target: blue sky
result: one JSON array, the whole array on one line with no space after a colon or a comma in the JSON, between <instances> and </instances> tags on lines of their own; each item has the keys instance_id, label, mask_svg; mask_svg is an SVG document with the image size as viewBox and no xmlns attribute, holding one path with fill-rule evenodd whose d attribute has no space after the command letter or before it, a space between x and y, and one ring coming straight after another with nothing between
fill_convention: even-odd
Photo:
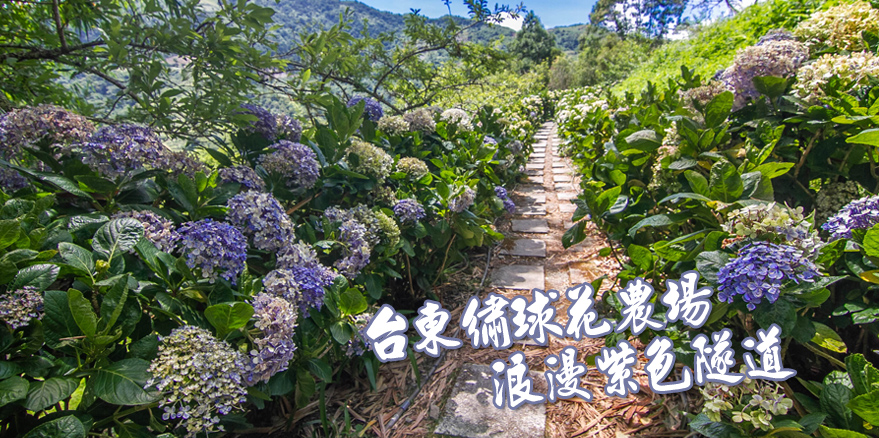
<instances>
[{"instance_id":1,"label":"blue sky","mask_svg":"<svg viewBox=\"0 0 879 438\"><path fill-rule=\"evenodd\" d=\"M520 2L524 3L526 10L534 10L546 28L588 22L588 17L596 0L584 0L580 1L572 0L533 1L521 0L514 1L490 0L489 3L492 8L496 3L514 6ZM359 0L360 2L381 10L399 13L409 13L411 8L421 9L421 14L430 17L437 17L447 14L448 10L442 0ZM451 9L453 14L463 16L467 15L467 9L462 0L452 0Z\"/></svg>"}]
</instances>

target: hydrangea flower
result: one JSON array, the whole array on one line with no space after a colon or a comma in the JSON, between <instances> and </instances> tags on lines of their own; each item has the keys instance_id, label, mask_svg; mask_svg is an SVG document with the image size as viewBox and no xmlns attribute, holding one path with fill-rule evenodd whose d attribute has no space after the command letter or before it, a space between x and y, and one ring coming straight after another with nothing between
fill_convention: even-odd
<instances>
[{"instance_id":1,"label":"hydrangea flower","mask_svg":"<svg viewBox=\"0 0 879 438\"><path fill-rule=\"evenodd\" d=\"M721 74L720 79L725 85L735 90L735 97L734 110L743 107L749 100L757 98L762 94L756 89L752 78L763 76L787 77L795 74L800 65L809 58L809 50L807 45L796 41L786 40L773 40L761 45L751 46L739 51L736 55L732 65Z\"/></svg>"},{"instance_id":2,"label":"hydrangea flower","mask_svg":"<svg viewBox=\"0 0 879 438\"><path fill-rule=\"evenodd\" d=\"M158 136L150 128L127 124L104 127L95 132L88 141L79 146L84 156L82 161L93 170L112 179L122 176L127 176L137 171L161 162L163 155L166 151Z\"/></svg>"},{"instance_id":3,"label":"hydrangea flower","mask_svg":"<svg viewBox=\"0 0 879 438\"><path fill-rule=\"evenodd\" d=\"M464 110L456 108L452 108L442 112L439 119L448 123L448 124L457 126L460 130L469 131L473 129L470 116Z\"/></svg>"},{"instance_id":4,"label":"hydrangea flower","mask_svg":"<svg viewBox=\"0 0 879 438\"><path fill-rule=\"evenodd\" d=\"M371 346L368 340L364 335L364 332L375 313L367 311L367 312L352 316L352 323L356 329L352 339L350 339L346 345L346 354L348 357L357 356L362 356L365 352L370 350Z\"/></svg>"},{"instance_id":5,"label":"hydrangea flower","mask_svg":"<svg viewBox=\"0 0 879 438\"><path fill-rule=\"evenodd\" d=\"M515 140L507 144L507 148L515 155L517 155L522 151L523 147L523 146L522 142L518 140Z\"/></svg>"},{"instance_id":6,"label":"hydrangea flower","mask_svg":"<svg viewBox=\"0 0 879 438\"><path fill-rule=\"evenodd\" d=\"M27 107L13 110L0 116L0 158L5 160L20 159L23 147L34 147L37 142L45 138L53 145L64 148L68 144L85 142L94 132L94 126L89 120L82 116L52 105L42 105L34 107Z\"/></svg>"},{"instance_id":7,"label":"hydrangea flower","mask_svg":"<svg viewBox=\"0 0 879 438\"><path fill-rule=\"evenodd\" d=\"M238 194L227 202L227 220L242 231L245 235L253 238L254 247L261 250L274 252L280 250L286 243L294 238L295 232L295 226L277 199L272 194L253 191L247 191Z\"/></svg>"},{"instance_id":8,"label":"hydrangea flower","mask_svg":"<svg viewBox=\"0 0 879 438\"><path fill-rule=\"evenodd\" d=\"M208 279L210 283L214 283L218 277L225 278L234 284L239 274L244 271L247 252L247 241L244 235L235 227L223 222L216 222L211 219L206 219L196 222L188 222L182 225L178 230L179 235L178 246L186 257L186 264L191 269L200 269L202 277Z\"/></svg>"},{"instance_id":9,"label":"hydrangea flower","mask_svg":"<svg viewBox=\"0 0 879 438\"><path fill-rule=\"evenodd\" d=\"M277 138L277 122L275 116L270 112L264 108L253 104L240 104L241 111L236 114L245 114L255 116L256 120L250 122L243 130L252 133L259 134L267 140L272 141Z\"/></svg>"},{"instance_id":10,"label":"hydrangea flower","mask_svg":"<svg viewBox=\"0 0 879 438\"><path fill-rule=\"evenodd\" d=\"M842 80L844 89L849 90L859 85L865 85L869 83L870 78L879 77L879 57L869 51L846 54L824 54L813 62L800 68L797 73L797 81L793 88L794 92L809 103L817 103L825 94L822 88L826 85L831 78L836 77Z\"/></svg>"},{"instance_id":11,"label":"hydrangea flower","mask_svg":"<svg viewBox=\"0 0 879 438\"><path fill-rule=\"evenodd\" d=\"M840 50L857 51L868 48L862 36L862 32L867 31L874 33L879 33L879 10L874 9L868 1L855 1L831 7L825 10L813 13L809 19L799 23L795 30L796 34L805 40L811 45L826 45Z\"/></svg>"},{"instance_id":12,"label":"hydrangea flower","mask_svg":"<svg viewBox=\"0 0 879 438\"><path fill-rule=\"evenodd\" d=\"M410 129L414 131L419 131L425 133L434 133L436 128L433 114L428 108L419 108L404 114L403 119L408 122Z\"/></svg>"},{"instance_id":13,"label":"hydrangea flower","mask_svg":"<svg viewBox=\"0 0 879 438\"><path fill-rule=\"evenodd\" d=\"M290 362L293 358L296 348L293 338L298 316L296 307L287 300L264 293L259 293L253 300L255 327L262 332L262 337L254 338L254 349L250 351L250 355L248 359L248 373L246 377L247 384L251 386L261 382L268 382L271 377L280 372L287 370Z\"/></svg>"},{"instance_id":14,"label":"hydrangea flower","mask_svg":"<svg viewBox=\"0 0 879 438\"><path fill-rule=\"evenodd\" d=\"M297 143L301 140L302 128L301 124L297 120L283 114L276 117L277 136L282 139Z\"/></svg>"},{"instance_id":15,"label":"hydrangea flower","mask_svg":"<svg viewBox=\"0 0 879 438\"><path fill-rule=\"evenodd\" d=\"M820 188L816 196L815 205L815 224L822 224L826 223L828 219L840 211L844 206L857 199L859 199L869 194L859 184L853 181L848 181L844 182L834 182Z\"/></svg>"},{"instance_id":16,"label":"hydrangea flower","mask_svg":"<svg viewBox=\"0 0 879 438\"><path fill-rule=\"evenodd\" d=\"M370 193L370 194L376 203L386 205L393 205L397 202L396 193L394 189L390 187L382 185L376 185L374 189Z\"/></svg>"},{"instance_id":17,"label":"hydrangea flower","mask_svg":"<svg viewBox=\"0 0 879 438\"><path fill-rule=\"evenodd\" d=\"M496 145L498 144L497 140L490 136L485 136L483 142L488 145Z\"/></svg>"},{"instance_id":18,"label":"hydrangea flower","mask_svg":"<svg viewBox=\"0 0 879 438\"><path fill-rule=\"evenodd\" d=\"M186 438L193 438L200 434L223 430L217 415L226 415L246 401L246 391L244 377L249 372L243 355L229 346L225 341L218 340L207 330L193 326L185 326L173 330L170 335L161 338L157 357L151 361L148 371L154 376L146 382L145 389L155 388L163 395L158 405L164 409L163 420L181 420L180 425L186 429Z\"/></svg>"},{"instance_id":19,"label":"hydrangea flower","mask_svg":"<svg viewBox=\"0 0 879 438\"><path fill-rule=\"evenodd\" d=\"M400 135L404 134L410 130L410 123L402 116L388 116L387 115L379 119L377 127L381 131L393 135Z\"/></svg>"},{"instance_id":20,"label":"hydrangea flower","mask_svg":"<svg viewBox=\"0 0 879 438\"><path fill-rule=\"evenodd\" d=\"M515 204L513 202L509 197L507 190L501 186L496 186L494 189L495 194L503 203L505 209L511 214L515 212L516 208Z\"/></svg>"},{"instance_id":21,"label":"hydrangea flower","mask_svg":"<svg viewBox=\"0 0 879 438\"><path fill-rule=\"evenodd\" d=\"M832 241L844 238L849 240L852 236L852 230L857 229L870 229L879 222L879 195L863 198L853 201L846 205L835 215L830 218L821 228L831 233L830 240Z\"/></svg>"},{"instance_id":22,"label":"hydrangea flower","mask_svg":"<svg viewBox=\"0 0 879 438\"><path fill-rule=\"evenodd\" d=\"M194 179L196 173L201 172L209 176L211 172L208 166L201 162L198 158L187 152L183 151L173 151L164 149L158 161L152 164L152 167L170 172L175 179L178 175L182 174Z\"/></svg>"},{"instance_id":23,"label":"hydrangea flower","mask_svg":"<svg viewBox=\"0 0 879 438\"><path fill-rule=\"evenodd\" d=\"M300 241L296 243L289 243L282 248L277 257L277 269L283 269L291 271L299 289L298 306L307 317L309 307L321 308L323 303L324 288L332 284L337 275L332 269L324 265L318 260L316 252L308 245Z\"/></svg>"},{"instance_id":24,"label":"hydrangea flower","mask_svg":"<svg viewBox=\"0 0 879 438\"><path fill-rule=\"evenodd\" d=\"M685 106L694 110L697 108L703 108L718 95L726 91L734 91L731 87L721 82L712 80L705 85L679 92Z\"/></svg>"},{"instance_id":25,"label":"hydrangea flower","mask_svg":"<svg viewBox=\"0 0 879 438\"><path fill-rule=\"evenodd\" d=\"M20 289L8 292L0 296L0 321L4 321L14 330L28 325L32 319L42 319L43 315L43 297L41 292L37 288L30 286L25 286Z\"/></svg>"},{"instance_id":26,"label":"hydrangea flower","mask_svg":"<svg viewBox=\"0 0 879 438\"><path fill-rule=\"evenodd\" d=\"M396 167L398 172L406 173L412 180L419 180L426 175L429 171L427 164L423 161L417 158L411 157L404 157L399 160Z\"/></svg>"},{"instance_id":27,"label":"hydrangea flower","mask_svg":"<svg viewBox=\"0 0 879 438\"><path fill-rule=\"evenodd\" d=\"M354 139L351 145L348 149L348 155L347 159L350 164L351 154L357 155L358 161L356 165L351 165L351 170L369 176L373 177L382 182L390 173L393 163L393 158L385 151L369 143L360 140Z\"/></svg>"},{"instance_id":28,"label":"hydrangea flower","mask_svg":"<svg viewBox=\"0 0 879 438\"><path fill-rule=\"evenodd\" d=\"M361 101L363 101L365 105L364 110L364 114L366 118L374 122L378 122L383 116L383 110L380 103L373 99L362 97L354 97L349 100L347 104L348 107L352 107L356 105Z\"/></svg>"},{"instance_id":29,"label":"hydrangea flower","mask_svg":"<svg viewBox=\"0 0 879 438\"><path fill-rule=\"evenodd\" d=\"M785 415L793 406L793 401L787 398L782 387L777 382L751 379L746 377L742 384L731 387L727 385L709 382L700 390L705 401L701 412L714 422L724 421L724 415L735 423L741 423L750 422L753 427L768 431L772 429L771 422L773 415ZM742 365L739 373L744 373L746 367ZM751 398L747 404L742 403L747 397Z\"/></svg>"},{"instance_id":30,"label":"hydrangea flower","mask_svg":"<svg viewBox=\"0 0 879 438\"><path fill-rule=\"evenodd\" d=\"M260 157L259 162L267 172L278 174L286 178L287 187L293 189L310 189L316 184L320 174L320 165L314 151L308 146L286 140L282 140L270 147L274 152Z\"/></svg>"},{"instance_id":31,"label":"hydrangea flower","mask_svg":"<svg viewBox=\"0 0 879 438\"><path fill-rule=\"evenodd\" d=\"M111 219L128 218L132 218L141 222L144 228L144 237L154 244L159 251L170 253L174 248L177 241L180 237L175 228L174 223L170 220L148 210L141 211L122 211L113 215Z\"/></svg>"},{"instance_id":32,"label":"hydrangea flower","mask_svg":"<svg viewBox=\"0 0 879 438\"><path fill-rule=\"evenodd\" d=\"M796 283L804 282L812 282L814 277L820 276L818 268L813 262L803 255L802 251L792 246L776 244L761 241L746 245L738 252L738 256L718 271L718 300L731 304L737 295L741 295L748 308L752 310L765 299L772 303L778 299L785 281L790 280Z\"/></svg>"},{"instance_id":33,"label":"hydrangea flower","mask_svg":"<svg viewBox=\"0 0 879 438\"><path fill-rule=\"evenodd\" d=\"M266 189L264 181L259 176L252 168L244 165L235 166L221 169L220 168L218 176L221 183L237 183L248 189L262 192Z\"/></svg>"},{"instance_id":34,"label":"hydrangea flower","mask_svg":"<svg viewBox=\"0 0 879 438\"><path fill-rule=\"evenodd\" d=\"M300 293L299 284L293 271L289 269L276 269L269 272L263 279L263 290L270 295L284 299L290 303L296 305L300 304Z\"/></svg>"},{"instance_id":35,"label":"hydrangea flower","mask_svg":"<svg viewBox=\"0 0 879 438\"><path fill-rule=\"evenodd\" d=\"M475 200L476 194L474 190L469 187L465 186L464 191L449 202L449 209L456 213L460 213L472 205Z\"/></svg>"},{"instance_id":36,"label":"hydrangea flower","mask_svg":"<svg viewBox=\"0 0 879 438\"><path fill-rule=\"evenodd\" d=\"M802 207L793 209L774 202L754 204L729 212L728 220L723 226L724 230L737 236L753 239L769 240L778 243L786 243L799 249L811 259L817 256L824 244L816 233L812 229L811 225L804 217Z\"/></svg>"},{"instance_id":37,"label":"hydrangea flower","mask_svg":"<svg viewBox=\"0 0 879 438\"><path fill-rule=\"evenodd\" d=\"M399 243L401 232L395 220L381 211L373 212L382 235L382 242L389 248L394 248Z\"/></svg>"},{"instance_id":38,"label":"hydrangea flower","mask_svg":"<svg viewBox=\"0 0 879 438\"><path fill-rule=\"evenodd\" d=\"M425 211L421 204L416 199L410 198L399 200L393 208L394 213L402 223L411 222L415 222L425 217L426 216Z\"/></svg>"},{"instance_id":39,"label":"hydrangea flower","mask_svg":"<svg viewBox=\"0 0 879 438\"><path fill-rule=\"evenodd\" d=\"M371 246L369 242L369 232L365 225L348 213L346 214L335 207L330 207L325 212L326 217L332 221L335 219L341 220L338 230L337 240L342 243L344 256L335 262L334 265L343 275L349 278L354 278L369 262L370 258Z\"/></svg>"},{"instance_id":40,"label":"hydrangea flower","mask_svg":"<svg viewBox=\"0 0 879 438\"><path fill-rule=\"evenodd\" d=\"M29 180L23 176L17 171L13 169L5 167L0 167L0 189L2 189L8 193L13 193L28 186L29 184Z\"/></svg>"}]
</instances>

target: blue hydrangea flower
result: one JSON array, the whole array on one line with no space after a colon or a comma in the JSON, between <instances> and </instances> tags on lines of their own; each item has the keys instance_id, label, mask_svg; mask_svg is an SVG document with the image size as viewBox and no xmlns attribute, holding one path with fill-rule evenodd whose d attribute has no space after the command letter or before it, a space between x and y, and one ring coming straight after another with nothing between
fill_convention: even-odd
<instances>
[{"instance_id":1,"label":"blue hydrangea flower","mask_svg":"<svg viewBox=\"0 0 879 438\"><path fill-rule=\"evenodd\" d=\"M484 144L491 145L496 145L498 144L497 140L490 136L485 136L484 139Z\"/></svg>"},{"instance_id":2,"label":"blue hydrangea flower","mask_svg":"<svg viewBox=\"0 0 879 438\"><path fill-rule=\"evenodd\" d=\"M186 264L191 269L200 269L202 277L208 279L212 284L220 276L228 280L234 284L239 274L244 271L247 252L247 241L244 235L235 227L223 222L216 222L211 219L205 219L197 222L189 222L182 225L178 230L179 235L178 246L186 257Z\"/></svg>"},{"instance_id":3,"label":"blue hydrangea flower","mask_svg":"<svg viewBox=\"0 0 879 438\"><path fill-rule=\"evenodd\" d=\"M297 120L283 114L276 116L277 126L277 134L279 138L294 142L299 142L301 139L302 129L301 125Z\"/></svg>"},{"instance_id":4,"label":"blue hydrangea flower","mask_svg":"<svg viewBox=\"0 0 879 438\"><path fill-rule=\"evenodd\" d=\"M802 282L812 282L814 278L820 276L817 266L795 247L760 241L746 245L739 251L738 256L718 271L718 300L732 304L735 296L740 295L751 311L765 298L772 304L778 299L785 281Z\"/></svg>"},{"instance_id":5,"label":"blue hydrangea flower","mask_svg":"<svg viewBox=\"0 0 879 438\"><path fill-rule=\"evenodd\" d=\"M163 155L166 151L159 138L150 128L127 124L104 127L96 131L87 142L80 145L80 149L83 154L83 162L93 170L112 179L123 176L152 165L162 162Z\"/></svg>"},{"instance_id":6,"label":"blue hydrangea flower","mask_svg":"<svg viewBox=\"0 0 879 438\"><path fill-rule=\"evenodd\" d=\"M248 386L252 386L260 382L268 382L271 377L280 372L287 370L296 350L296 346L293 340L298 317L296 307L287 300L264 293L259 293L254 299L253 303L254 311L255 327L261 331L264 336L254 339L254 348L250 353L248 360L249 373L246 377Z\"/></svg>"},{"instance_id":7,"label":"blue hydrangea flower","mask_svg":"<svg viewBox=\"0 0 879 438\"><path fill-rule=\"evenodd\" d=\"M832 241L844 238L848 239L852 237L851 232L855 229L870 229L879 222L879 195L863 198L851 202L845 206L835 215L829 218L822 228L831 234L830 240Z\"/></svg>"},{"instance_id":8,"label":"blue hydrangea flower","mask_svg":"<svg viewBox=\"0 0 879 438\"><path fill-rule=\"evenodd\" d=\"M157 356L150 364L148 371L153 377L146 382L145 389L155 388L163 395L158 404L164 411L163 420L181 420L179 425L185 428L187 438L192 438L214 431L222 431L217 414L226 415L246 401L245 377L249 370L244 356L224 341L216 339L208 330L194 326L185 326L173 330L170 335L161 338Z\"/></svg>"},{"instance_id":9,"label":"blue hydrangea flower","mask_svg":"<svg viewBox=\"0 0 879 438\"><path fill-rule=\"evenodd\" d=\"M292 270L279 268L271 271L263 278L263 288L266 293L286 300L292 304L299 304L300 300L300 293L299 284Z\"/></svg>"},{"instance_id":10,"label":"blue hydrangea flower","mask_svg":"<svg viewBox=\"0 0 879 438\"><path fill-rule=\"evenodd\" d=\"M344 256L333 264L343 275L349 278L354 278L369 263L371 250L372 248L369 242L369 231L365 225L354 217L353 212L342 211L335 207L330 207L325 212L326 217L331 221L336 222L341 222L338 228L339 234L336 239L343 244L344 250Z\"/></svg>"},{"instance_id":11,"label":"blue hydrangea flower","mask_svg":"<svg viewBox=\"0 0 879 438\"><path fill-rule=\"evenodd\" d=\"M449 202L449 209L456 213L460 213L472 205L475 200L476 194L474 190L469 187L465 187L463 192L454 198Z\"/></svg>"},{"instance_id":12,"label":"blue hydrangea flower","mask_svg":"<svg viewBox=\"0 0 879 438\"><path fill-rule=\"evenodd\" d=\"M309 189L313 187L319 178L320 166L314 151L308 146L286 140L282 140L269 147L276 152L259 157L259 162L266 171L280 175L287 179L286 184L289 189Z\"/></svg>"},{"instance_id":13,"label":"blue hydrangea flower","mask_svg":"<svg viewBox=\"0 0 879 438\"><path fill-rule=\"evenodd\" d=\"M244 110L237 113L255 116L257 120L250 122L249 126L244 129L247 131L259 134L269 141L275 140L277 136L277 122L275 116L267 110L259 106L252 104L243 104L239 106Z\"/></svg>"},{"instance_id":14,"label":"blue hydrangea flower","mask_svg":"<svg viewBox=\"0 0 879 438\"><path fill-rule=\"evenodd\" d=\"M324 288L331 285L337 276L333 269L324 265L318 260L316 252L308 245L301 241L297 243L289 243L282 248L278 254L277 261L277 269L289 270L299 290L298 301L299 307L307 317L309 307L321 308L323 303Z\"/></svg>"},{"instance_id":15,"label":"blue hydrangea flower","mask_svg":"<svg viewBox=\"0 0 879 438\"><path fill-rule=\"evenodd\" d=\"M357 105L361 101L365 102L364 114L366 118L374 122L378 122L383 116L383 110L380 103L370 98L359 97L355 97L348 100L347 106L350 107Z\"/></svg>"},{"instance_id":16,"label":"blue hydrangea flower","mask_svg":"<svg viewBox=\"0 0 879 438\"><path fill-rule=\"evenodd\" d=\"M263 193L255 191L247 191L238 194L227 202L227 220L233 225L239 228L244 234L253 238L255 248L265 251L278 251L289 241L293 239L295 234L295 227L283 207L275 197L269 193Z\"/></svg>"},{"instance_id":17,"label":"blue hydrangea flower","mask_svg":"<svg viewBox=\"0 0 879 438\"><path fill-rule=\"evenodd\" d=\"M23 177L19 172L13 169L4 167L0 167L0 189L2 189L8 193L13 193L28 186L29 182L27 178Z\"/></svg>"},{"instance_id":18,"label":"blue hydrangea flower","mask_svg":"<svg viewBox=\"0 0 879 438\"><path fill-rule=\"evenodd\" d=\"M500 186L496 186L494 189L495 194L503 203L505 209L511 214L515 212L516 207L512 200L510 199L507 191L504 187Z\"/></svg>"},{"instance_id":19,"label":"blue hydrangea flower","mask_svg":"<svg viewBox=\"0 0 879 438\"><path fill-rule=\"evenodd\" d=\"M426 216L425 211L421 204L417 200L410 198L399 200L393 208L395 215L399 218L402 223L411 222L415 222L425 217Z\"/></svg>"},{"instance_id":20,"label":"blue hydrangea flower","mask_svg":"<svg viewBox=\"0 0 879 438\"><path fill-rule=\"evenodd\" d=\"M30 286L25 286L20 289L8 292L0 296L0 321L6 322L13 330L27 326L32 319L42 319L43 313L43 297L41 292L37 288Z\"/></svg>"},{"instance_id":21,"label":"blue hydrangea flower","mask_svg":"<svg viewBox=\"0 0 879 438\"><path fill-rule=\"evenodd\" d=\"M179 236L172 221L148 210L141 211L127 211L119 212L113 215L112 219L124 218L126 217L135 219L141 222L144 228L144 237L154 244L160 251L167 252L171 252L176 244Z\"/></svg>"},{"instance_id":22,"label":"blue hydrangea flower","mask_svg":"<svg viewBox=\"0 0 879 438\"><path fill-rule=\"evenodd\" d=\"M265 183L253 169L244 165L240 165L231 167L220 169L218 175L221 183L236 183L241 185L250 190L265 191Z\"/></svg>"}]
</instances>

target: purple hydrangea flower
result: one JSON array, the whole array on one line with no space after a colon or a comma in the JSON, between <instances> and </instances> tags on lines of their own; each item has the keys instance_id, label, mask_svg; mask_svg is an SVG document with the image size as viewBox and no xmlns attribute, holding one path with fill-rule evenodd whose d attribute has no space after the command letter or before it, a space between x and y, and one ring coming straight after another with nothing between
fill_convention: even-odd
<instances>
[{"instance_id":1,"label":"purple hydrangea flower","mask_svg":"<svg viewBox=\"0 0 879 438\"><path fill-rule=\"evenodd\" d=\"M47 139L52 145L64 149L71 143L80 143L86 141L93 132L95 128L89 120L82 116L52 105L41 105L34 107L27 107L13 110L0 116L0 157L8 161L22 158L21 149L25 147L32 147L40 140Z\"/></svg>"},{"instance_id":2,"label":"purple hydrangea flower","mask_svg":"<svg viewBox=\"0 0 879 438\"><path fill-rule=\"evenodd\" d=\"M496 145L498 144L497 140L490 136L485 136L484 139L484 144L492 145Z\"/></svg>"},{"instance_id":3,"label":"purple hydrangea flower","mask_svg":"<svg viewBox=\"0 0 879 438\"><path fill-rule=\"evenodd\" d=\"M360 101L364 101L365 105L364 112L366 118L374 122L378 122L383 115L383 110L379 102L369 98L359 97L355 97L348 100L347 106L350 107L357 105Z\"/></svg>"},{"instance_id":4,"label":"purple hydrangea flower","mask_svg":"<svg viewBox=\"0 0 879 438\"><path fill-rule=\"evenodd\" d=\"M90 137L89 141L80 145L80 149L84 155L83 162L93 170L110 178L115 178L126 175L149 166L162 162L163 155L166 151L159 138L150 128L127 124L106 126L98 130Z\"/></svg>"},{"instance_id":5,"label":"purple hydrangea flower","mask_svg":"<svg viewBox=\"0 0 879 438\"><path fill-rule=\"evenodd\" d=\"M14 330L28 325L33 318L42 319L43 315L43 297L41 292L37 288L30 286L25 286L20 289L8 292L0 297L0 321L4 321Z\"/></svg>"},{"instance_id":6,"label":"purple hydrangea flower","mask_svg":"<svg viewBox=\"0 0 879 438\"><path fill-rule=\"evenodd\" d=\"M283 114L276 116L277 126L277 134L279 138L294 142L299 142L301 139L302 129L301 125L297 120Z\"/></svg>"},{"instance_id":7,"label":"purple hydrangea flower","mask_svg":"<svg viewBox=\"0 0 879 438\"><path fill-rule=\"evenodd\" d=\"M316 252L309 246L301 241L297 243L289 243L280 250L277 260L277 268L287 270L291 272L299 290L298 301L299 307L307 317L309 307L321 308L323 303L324 288L332 284L337 275L332 269L324 265L318 260Z\"/></svg>"},{"instance_id":8,"label":"purple hydrangea flower","mask_svg":"<svg viewBox=\"0 0 879 438\"><path fill-rule=\"evenodd\" d=\"M282 140L269 147L276 152L259 157L259 161L266 171L280 175L287 179L286 186L292 189L311 189L319 178L320 166L314 151L308 146L286 140Z\"/></svg>"},{"instance_id":9,"label":"purple hydrangea flower","mask_svg":"<svg viewBox=\"0 0 879 438\"><path fill-rule=\"evenodd\" d=\"M277 122L275 116L267 110L259 106L251 104L243 104L239 106L244 110L236 113L239 114L246 114L254 116L258 119L249 123L249 126L244 129L247 131L259 134L269 141L277 139Z\"/></svg>"},{"instance_id":10,"label":"purple hydrangea flower","mask_svg":"<svg viewBox=\"0 0 879 438\"><path fill-rule=\"evenodd\" d=\"M835 215L829 218L822 228L831 234L830 240L832 241L844 238L848 239L852 237L852 230L857 229L870 229L879 222L879 195L862 198L851 202L845 206Z\"/></svg>"},{"instance_id":11,"label":"purple hydrangea flower","mask_svg":"<svg viewBox=\"0 0 879 438\"><path fill-rule=\"evenodd\" d=\"M476 194L474 190L469 187L465 187L463 192L459 195L452 199L449 203L449 209L456 213L460 213L472 205L475 200Z\"/></svg>"},{"instance_id":12,"label":"purple hydrangea flower","mask_svg":"<svg viewBox=\"0 0 879 438\"><path fill-rule=\"evenodd\" d=\"M293 338L298 317L296 307L285 299L275 297L266 293L259 293L254 299L253 303L254 311L255 327L263 332L263 336L254 340L254 348L247 359L250 370L246 378L248 385L252 386L260 382L268 382L272 376L287 369L294 355L296 348Z\"/></svg>"},{"instance_id":13,"label":"purple hydrangea flower","mask_svg":"<svg viewBox=\"0 0 879 438\"><path fill-rule=\"evenodd\" d=\"M172 221L148 210L141 211L127 211L119 212L113 215L111 219L117 219L126 217L135 219L141 222L144 228L144 236L151 242L162 252L171 252L176 244L179 236Z\"/></svg>"},{"instance_id":14,"label":"purple hydrangea flower","mask_svg":"<svg viewBox=\"0 0 879 438\"><path fill-rule=\"evenodd\" d=\"M241 165L225 168L219 170L219 178L222 183L236 183L241 185L248 189L260 191L260 192L265 191L265 183L253 169L247 166Z\"/></svg>"},{"instance_id":15,"label":"purple hydrangea flower","mask_svg":"<svg viewBox=\"0 0 879 438\"><path fill-rule=\"evenodd\" d=\"M516 207L512 200L510 199L507 191L504 187L500 186L496 186L494 190L496 195L503 203L505 209L511 214L515 212Z\"/></svg>"},{"instance_id":16,"label":"purple hydrangea flower","mask_svg":"<svg viewBox=\"0 0 879 438\"><path fill-rule=\"evenodd\" d=\"M226 223L205 219L197 222L189 222L182 225L178 230L179 235L178 244L186 258L186 264L191 269L200 268L203 278L207 278L212 283L220 276L228 280L234 284L239 274L244 271L247 252L247 241L244 235L235 227Z\"/></svg>"},{"instance_id":17,"label":"purple hydrangea flower","mask_svg":"<svg viewBox=\"0 0 879 438\"><path fill-rule=\"evenodd\" d=\"M335 262L334 266L344 275L349 278L354 278L369 262L370 258L371 246L369 242L369 231L365 225L355 218L353 212L347 211L343 211L335 207L330 207L325 211L325 215L331 222L342 222L338 228L339 234L336 239L343 244L345 254L342 258Z\"/></svg>"},{"instance_id":18,"label":"purple hydrangea flower","mask_svg":"<svg viewBox=\"0 0 879 438\"><path fill-rule=\"evenodd\" d=\"M4 167L0 167L0 188L9 193L13 193L28 186L29 182L27 178L23 177L19 172L13 169Z\"/></svg>"},{"instance_id":19,"label":"purple hydrangea flower","mask_svg":"<svg viewBox=\"0 0 879 438\"><path fill-rule=\"evenodd\" d=\"M764 298L773 303L777 300L782 290L784 281L791 280L797 283L801 281L812 282L814 277L820 276L817 266L795 247L764 242L755 242L745 246L739 251L738 256L718 271L718 300L732 304L734 296L741 295L749 310L754 310L757 304L761 303Z\"/></svg>"},{"instance_id":20,"label":"purple hydrangea flower","mask_svg":"<svg viewBox=\"0 0 879 438\"><path fill-rule=\"evenodd\" d=\"M276 198L270 194L253 191L246 191L235 196L227 202L227 220L233 225L239 228L244 234L253 238L254 247L261 250L274 252L280 250L286 243L294 238L295 232L295 227L284 209Z\"/></svg>"},{"instance_id":21,"label":"purple hydrangea flower","mask_svg":"<svg viewBox=\"0 0 879 438\"><path fill-rule=\"evenodd\" d=\"M284 299L292 304L299 304L300 300L300 293L299 284L292 270L286 269L276 269L269 272L262 280L264 291L270 295Z\"/></svg>"},{"instance_id":22,"label":"purple hydrangea flower","mask_svg":"<svg viewBox=\"0 0 879 438\"><path fill-rule=\"evenodd\" d=\"M399 218L402 223L411 222L415 222L425 217L425 210L417 200L410 198L405 199L399 200L393 208L395 215Z\"/></svg>"}]
</instances>

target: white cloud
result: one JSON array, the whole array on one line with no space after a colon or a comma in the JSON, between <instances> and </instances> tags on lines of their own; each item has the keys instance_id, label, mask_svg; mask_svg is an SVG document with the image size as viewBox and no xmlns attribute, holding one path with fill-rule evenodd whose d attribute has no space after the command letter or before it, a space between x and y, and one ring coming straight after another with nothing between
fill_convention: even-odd
<instances>
[{"instance_id":1,"label":"white cloud","mask_svg":"<svg viewBox=\"0 0 879 438\"><path fill-rule=\"evenodd\" d=\"M516 31L521 30L523 24L524 18L524 14L519 14L518 18L513 18L510 14L506 13L503 16L503 21L498 24L501 26L507 27Z\"/></svg>"}]
</instances>

